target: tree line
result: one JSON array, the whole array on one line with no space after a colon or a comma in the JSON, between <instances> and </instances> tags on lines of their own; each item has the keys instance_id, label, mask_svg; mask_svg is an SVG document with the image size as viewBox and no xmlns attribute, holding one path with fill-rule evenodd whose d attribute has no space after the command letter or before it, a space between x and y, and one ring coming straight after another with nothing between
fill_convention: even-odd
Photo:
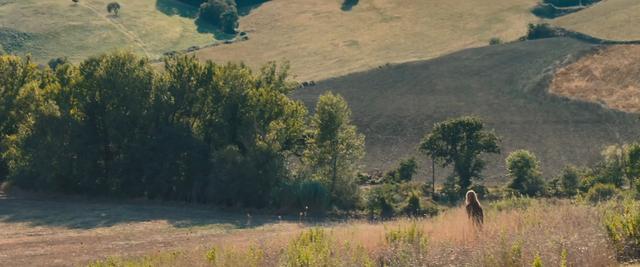
<instances>
[{"instance_id":1,"label":"tree line","mask_svg":"<svg viewBox=\"0 0 640 267\"><path fill-rule=\"evenodd\" d=\"M256 73L242 63L219 65L209 61L203 63L188 55L165 59L163 70L158 70L146 60L127 52L117 52L87 59L77 65L62 62L53 68L36 66L29 57L0 56L0 179L29 190L98 196L175 200L247 207L297 208L311 204L352 208L357 197L356 163L363 155L364 138L350 122L350 110L342 96L326 93L319 98L315 114L310 116L302 103L288 96L298 86L288 80L287 67L269 63Z\"/></svg>"},{"instance_id":2,"label":"tree line","mask_svg":"<svg viewBox=\"0 0 640 267\"><path fill-rule=\"evenodd\" d=\"M418 146L418 150L440 167L450 167L453 171L436 193L435 184L410 183L419 166L414 158L405 159L381 178L372 177L361 172L358 167L364 153L364 137L351 122L351 112L344 98L329 92L319 97L313 114L299 101L289 96L299 86L288 78L288 66L269 63L256 72L242 64L201 62L191 56L166 57L163 67L152 66L148 60L127 52L116 52L90 58L78 64L56 59L43 67L35 65L29 57L0 56L0 182L5 181L28 190L99 196L186 201L230 206L294 210L309 209L319 213L329 208L364 209L377 214L394 214L397 210L413 215L438 212L425 196L431 195L430 201L456 202L471 188L483 196L489 193L482 184L483 154L500 152L500 137L476 117L453 118L436 124ZM569 197L584 194L596 198L607 197L626 185L640 190L640 144L607 147L603 152L603 161L590 168L569 166L553 179L543 179L539 162L533 153L525 150L514 150L506 159L509 192L520 195ZM361 192L362 184L374 185Z\"/></svg>"}]
</instances>

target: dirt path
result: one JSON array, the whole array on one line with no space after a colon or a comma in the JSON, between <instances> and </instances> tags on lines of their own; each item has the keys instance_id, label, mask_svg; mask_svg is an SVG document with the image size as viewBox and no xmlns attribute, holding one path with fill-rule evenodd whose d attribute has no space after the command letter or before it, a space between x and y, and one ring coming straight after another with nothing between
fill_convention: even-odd
<instances>
[{"instance_id":1,"label":"dirt path","mask_svg":"<svg viewBox=\"0 0 640 267\"><path fill-rule=\"evenodd\" d=\"M95 13L97 17L101 18L111 25L137 45L145 54L148 57L150 57L150 54L145 47L146 45L135 33L129 30L123 24L118 22L114 19L107 18L95 8L89 4L83 1L78 4L84 7Z\"/></svg>"},{"instance_id":2,"label":"dirt path","mask_svg":"<svg viewBox=\"0 0 640 267\"><path fill-rule=\"evenodd\" d=\"M296 223L283 223L269 216L253 216L250 223L243 215L214 211L208 208L178 205L140 204L126 204L64 200L15 199L0 196L0 266L77 266L110 256L126 257L147 255L155 252L178 251L202 251L216 244L231 242L242 244L275 238L289 235L301 226Z\"/></svg>"}]
</instances>

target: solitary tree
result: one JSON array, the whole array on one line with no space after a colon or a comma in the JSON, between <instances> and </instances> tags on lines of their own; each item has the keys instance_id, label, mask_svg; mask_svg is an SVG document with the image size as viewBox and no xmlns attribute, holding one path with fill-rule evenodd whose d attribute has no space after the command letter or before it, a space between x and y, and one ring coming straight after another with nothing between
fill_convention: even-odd
<instances>
[{"instance_id":1,"label":"solitary tree","mask_svg":"<svg viewBox=\"0 0 640 267\"><path fill-rule=\"evenodd\" d=\"M107 11L110 13L114 13L115 16L118 16L119 11L121 7L119 3L117 2L112 2L107 5Z\"/></svg>"},{"instance_id":2,"label":"solitary tree","mask_svg":"<svg viewBox=\"0 0 640 267\"><path fill-rule=\"evenodd\" d=\"M304 155L306 165L314 178L324 182L327 186L332 197L333 204L340 206L347 206L352 204L356 197L357 186L356 181L357 161L361 159L364 154L364 136L358 133L356 127L350 123L351 112L345 100L339 95L329 92L319 97L314 116L311 122L311 130L309 143Z\"/></svg>"},{"instance_id":3,"label":"solitary tree","mask_svg":"<svg viewBox=\"0 0 640 267\"><path fill-rule=\"evenodd\" d=\"M507 157L506 162L508 173L512 180L508 187L526 195L533 196L543 192L544 188L544 182L541 177L539 162L533 153L526 150L518 150L513 152Z\"/></svg>"},{"instance_id":4,"label":"solitary tree","mask_svg":"<svg viewBox=\"0 0 640 267\"><path fill-rule=\"evenodd\" d=\"M451 119L440 123L436 123L432 131L426 135L420 145L419 149L436 161L440 163L443 167L453 165L454 172L458 176L461 194L467 191L471 185L472 179L482 179L480 174L486 163L478 157L483 153L499 153L500 150L498 146L499 138L494 132L484 130L484 124L479 118L473 117L460 117L462 118Z\"/></svg>"},{"instance_id":5,"label":"solitary tree","mask_svg":"<svg viewBox=\"0 0 640 267\"><path fill-rule=\"evenodd\" d=\"M73 0L71 1L75 4L78 4L79 0Z\"/></svg>"}]
</instances>

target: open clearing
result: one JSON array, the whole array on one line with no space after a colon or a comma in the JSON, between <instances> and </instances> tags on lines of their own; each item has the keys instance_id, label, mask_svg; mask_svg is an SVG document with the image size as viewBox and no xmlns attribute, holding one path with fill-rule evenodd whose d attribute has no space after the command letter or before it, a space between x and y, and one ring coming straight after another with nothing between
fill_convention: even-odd
<instances>
[{"instance_id":1,"label":"open clearing","mask_svg":"<svg viewBox=\"0 0 640 267\"><path fill-rule=\"evenodd\" d=\"M302 230L313 225L294 222L279 222L267 216L254 216L252 225L246 226L246 216L215 212L201 206L184 206L175 204L123 203L88 201L84 199L20 199L1 197L0 202L0 266L77 266L109 257L126 258L145 256L153 256L152 266L207 266L205 252L212 247L241 254L225 254L232 259L231 266L241 266L248 248L264 250L266 265L276 265L287 244ZM614 255L600 221L600 213L596 208L559 201L546 202L530 200L531 204L521 203L519 208L508 206L513 204L487 205L483 235L475 235L462 208L453 208L434 218L414 221L403 219L379 223L360 221L314 225L325 228L333 240L338 251L361 246L370 257L374 258L385 253L384 233L390 230L404 228L414 224L425 233L428 241L424 263L430 266L447 266L452 262L467 266L498 266L514 245L522 246L520 260L524 266L531 262L536 254L542 257L545 265L558 266L562 249L567 249L569 266L611 266L615 264ZM172 252L177 252L177 256L163 257Z\"/></svg>"},{"instance_id":2,"label":"open clearing","mask_svg":"<svg viewBox=\"0 0 640 267\"><path fill-rule=\"evenodd\" d=\"M621 41L628 40L640 40L640 15L640 1L634 0L604 0L596 4L591 7L575 13L560 17L552 21L552 24L568 29L584 33L599 38L604 39Z\"/></svg>"},{"instance_id":3,"label":"open clearing","mask_svg":"<svg viewBox=\"0 0 640 267\"><path fill-rule=\"evenodd\" d=\"M212 59L219 62L232 61L244 61L251 66L256 67L273 60L281 61L288 60L298 80L317 80L373 68L383 64L432 58L465 48L487 45L492 36L506 40L513 40L525 34L527 23L538 20L528 11L536 4L537 0L499 0L479 1L457 0L363 0L349 12L340 11L342 0L298 0L294 1L274 0L264 4L253 13L241 19L240 24L241 30L249 32L250 40L218 47L205 48L196 53L200 59Z\"/></svg>"},{"instance_id":4,"label":"open clearing","mask_svg":"<svg viewBox=\"0 0 640 267\"><path fill-rule=\"evenodd\" d=\"M105 7L111 0L81 0L77 5L68 0L0 0L0 44L6 52L23 55L31 54L37 62L45 62L52 58L66 56L75 61L79 61L87 57L116 49L127 49L154 58L158 57L167 51L185 49L191 46L208 44L215 41L213 33L206 29L198 28L193 19L196 15L197 9L181 3L176 0L118 0L122 7L117 17L108 14Z\"/></svg>"},{"instance_id":5,"label":"open clearing","mask_svg":"<svg viewBox=\"0 0 640 267\"><path fill-rule=\"evenodd\" d=\"M558 70L550 87L552 93L575 99L602 104L605 106L627 112L640 113L640 63L640 45L621 45L608 47L590 55L581 58L576 62Z\"/></svg>"},{"instance_id":6,"label":"open clearing","mask_svg":"<svg viewBox=\"0 0 640 267\"><path fill-rule=\"evenodd\" d=\"M434 123L450 118L465 115L478 115L502 137L502 155L488 157L487 169L484 174L489 181L502 184L506 181L504 163L505 156L517 149L526 149L535 153L541 161L544 177L552 177L567 164L581 165L594 163L599 157L601 149L610 144L618 144L635 140L640 129L637 116L605 108L597 104L591 104L549 94L547 90L556 68L572 62L583 55L591 53L596 47L576 40L565 38L553 38L470 49L434 59L389 66L319 82L316 86L308 87L296 91L295 95L313 109L318 96L327 90L331 90L344 96L352 109L354 122L366 136L367 153L365 157L366 170L387 169L404 157L415 155L424 159L416 150L417 146L424 134L431 130ZM425 172L422 177L430 176L430 164L423 164L420 169ZM438 169L436 175L442 179L450 173Z\"/></svg>"},{"instance_id":7,"label":"open clearing","mask_svg":"<svg viewBox=\"0 0 640 267\"><path fill-rule=\"evenodd\" d=\"M284 231L292 231L299 228L298 224L286 223L278 223L277 216L265 216L255 215L249 220L241 214L220 212L206 207L164 203L154 204L101 202L82 199L32 199L24 198L16 199L0 195L0 262L0 266L69 266L85 263L111 255L128 256L138 256L159 251L174 250L205 249L216 243L233 241L238 243L270 239Z\"/></svg>"}]
</instances>

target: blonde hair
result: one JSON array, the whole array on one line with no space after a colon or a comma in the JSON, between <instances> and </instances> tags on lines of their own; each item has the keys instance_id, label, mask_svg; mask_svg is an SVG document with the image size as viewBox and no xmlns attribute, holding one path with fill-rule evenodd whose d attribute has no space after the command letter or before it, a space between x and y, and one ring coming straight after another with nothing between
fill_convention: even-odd
<instances>
[{"instance_id":1,"label":"blonde hair","mask_svg":"<svg viewBox=\"0 0 640 267\"><path fill-rule=\"evenodd\" d=\"M465 204L466 205L468 205L473 203L478 205L479 207L480 205L476 192L472 190L470 190L466 193Z\"/></svg>"},{"instance_id":2,"label":"blonde hair","mask_svg":"<svg viewBox=\"0 0 640 267\"><path fill-rule=\"evenodd\" d=\"M483 210L478 200L477 194L473 190L469 190L466 194L465 207L467 214L469 218L475 226L480 230L484 221L484 217Z\"/></svg>"}]
</instances>

